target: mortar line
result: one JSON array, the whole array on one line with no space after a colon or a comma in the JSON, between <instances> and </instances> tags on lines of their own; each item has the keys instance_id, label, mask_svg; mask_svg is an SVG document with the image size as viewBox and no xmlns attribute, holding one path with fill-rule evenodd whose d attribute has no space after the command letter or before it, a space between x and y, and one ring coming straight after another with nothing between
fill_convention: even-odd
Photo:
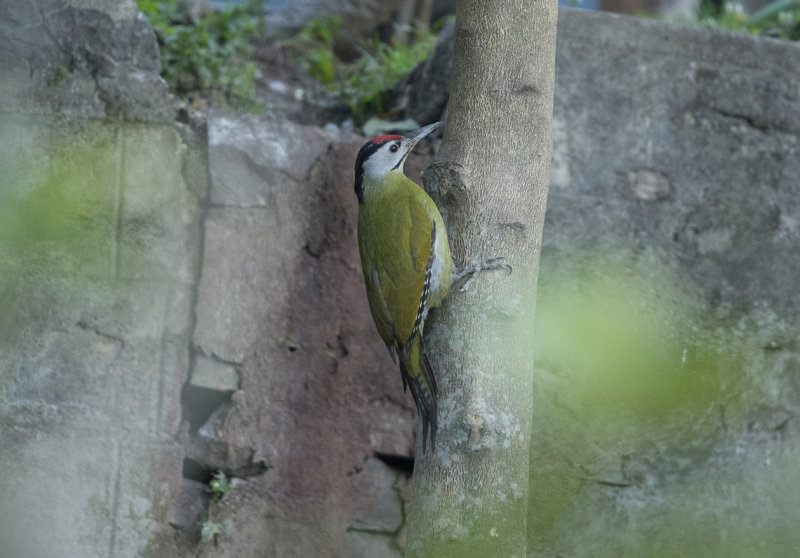
<instances>
[{"instance_id":1,"label":"mortar line","mask_svg":"<svg viewBox=\"0 0 800 558\"><path fill-rule=\"evenodd\" d=\"M124 125L120 125L117 129L117 163L114 199L114 219L115 235L112 250L112 277L116 280L120 280L121 254L120 245L122 241L123 203L123 189L126 158L126 144L124 130Z\"/></svg>"},{"instance_id":2,"label":"mortar line","mask_svg":"<svg viewBox=\"0 0 800 558\"><path fill-rule=\"evenodd\" d=\"M114 483L112 495L111 518L111 533L109 539L109 547L108 558L114 558L116 543L116 535L118 527L118 520L120 500L121 482L121 464L122 460L121 455L122 449L118 441L114 439L114 465L113 469L114 473Z\"/></svg>"},{"instance_id":3,"label":"mortar line","mask_svg":"<svg viewBox=\"0 0 800 558\"><path fill-rule=\"evenodd\" d=\"M167 374L165 361L166 343L165 339L167 327L169 302L164 301L161 325L159 349L159 372L156 389L157 389L156 400L155 424L152 427L153 433L158 441L163 440L164 428L164 413L166 376Z\"/></svg>"}]
</instances>

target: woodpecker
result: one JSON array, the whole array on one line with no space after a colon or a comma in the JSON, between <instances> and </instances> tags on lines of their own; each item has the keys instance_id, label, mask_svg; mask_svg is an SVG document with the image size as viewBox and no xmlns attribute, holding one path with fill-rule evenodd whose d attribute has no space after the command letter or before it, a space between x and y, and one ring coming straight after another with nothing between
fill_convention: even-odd
<instances>
[{"instance_id":1,"label":"woodpecker","mask_svg":"<svg viewBox=\"0 0 800 558\"><path fill-rule=\"evenodd\" d=\"M416 144L439 126L437 122L403 136L385 135L373 138L364 144L357 157L355 167L355 190L358 200L358 245L369 306L375 324L394 361L399 363L404 389L410 389L422 421L423 453L429 430L431 446L435 444L437 425L437 383L424 349L423 334L425 320L430 309L440 304L449 292L455 275L445 226L437 206L421 187L404 175L403 168L405 160Z\"/></svg>"}]
</instances>

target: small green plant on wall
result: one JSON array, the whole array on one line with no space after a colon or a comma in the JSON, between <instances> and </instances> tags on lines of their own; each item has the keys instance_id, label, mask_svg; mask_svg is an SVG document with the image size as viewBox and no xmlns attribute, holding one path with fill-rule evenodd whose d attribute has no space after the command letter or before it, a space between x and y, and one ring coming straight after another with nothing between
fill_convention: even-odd
<instances>
[{"instance_id":1,"label":"small green plant on wall","mask_svg":"<svg viewBox=\"0 0 800 558\"><path fill-rule=\"evenodd\" d=\"M215 501L219 501L231 488L230 484L227 477L223 471L219 470L214 474L212 479L209 484L209 487L211 491L212 497Z\"/></svg>"},{"instance_id":2,"label":"small green plant on wall","mask_svg":"<svg viewBox=\"0 0 800 558\"><path fill-rule=\"evenodd\" d=\"M226 530L224 524L212 520L210 508L200 526L200 533L202 542L209 542L215 540L217 535L223 534ZM228 478L224 472L220 470L214 474L212 479L209 483L209 489L213 502L218 502L231 488Z\"/></svg>"}]
</instances>

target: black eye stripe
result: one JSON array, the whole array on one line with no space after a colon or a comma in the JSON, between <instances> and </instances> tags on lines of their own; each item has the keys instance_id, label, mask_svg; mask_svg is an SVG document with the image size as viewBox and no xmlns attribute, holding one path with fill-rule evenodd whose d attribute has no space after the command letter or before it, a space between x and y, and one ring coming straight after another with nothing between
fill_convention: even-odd
<instances>
[{"instance_id":1,"label":"black eye stripe","mask_svg":"<svg viewBox=\"0 0 800 558\"><path fill-rule=\"evenodd\" d=\"M401 142L395 140L400 137L393 136L389 139L386 139L382 136L366 142L360 150L356 159L355 168L355 183L354 187L359 203L364 203L363 184L363 165L375 152L383 148L390 141L394 141L389 146L390 152L395 153L400 149ZM406 156L403 156L398 162L392 170L399 168ZM374 140L382 140L377 142Z\"/></svg>"}]
</instances>

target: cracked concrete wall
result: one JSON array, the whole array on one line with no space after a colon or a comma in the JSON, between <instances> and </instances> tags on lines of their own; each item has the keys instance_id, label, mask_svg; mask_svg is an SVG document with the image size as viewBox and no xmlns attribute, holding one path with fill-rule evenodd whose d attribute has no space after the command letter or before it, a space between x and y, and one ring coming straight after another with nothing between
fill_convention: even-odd
<instances>
[{"instance_id":1,"label":"cracked concrete wall","mask_svg":"<svg viewBox=\"0 0 800 558\"><path fill-rule=\"evenodd\" d=\"M170 120L173 112L165 83L159 76L160 68L156 38L146 19L138 10L133 0L118 1L6 0L0 5L0 73L3 77L0 87L0 108L16 113L57 115L73 118L115 118L162 122Z\"/></svg>"},{"instance_id":2,"label":"cracked concrete wall","mask_svg":"<svg viewBox=\"0 0 800 558\"><path fill-rule=\"evenodd\" d=\"M0 462L8 473L0 481L0 537L5 551L14 556L138 556L166 526L166 516L179 485L184 449L174 440L181 417L180 391L188 369L192 289L197 258L198 198L184 180L184 165L190 164L186 143L172 126L85 122L78 128L68 125L69 137L45 123L23 121L1 125L4 139L35 137L40 149L13 163L20 175L2 191L5 226L12 210L25 220L22 231L5 228L1 248L5 270L0 286L3 307L0 376L0 415L2 447ZM45 136L53 141L48 145L40 144Z\"/></svg>"},{"instance_id":3,"label":"cracked concrete wall","mask_svg":"<svg viewBox=\"0 0 800 558\"><path fill-rule=\"evenodd\" d=\"M797 472L800 400L797 378L800 373L800 260L798 254L800 203L800 44L739 34L714 32L613 15L561 10L559 18L554 125L554 158L543 242L537 326L541 340L551 336L561 316L583 311L575 305L594 305L574 327L573 345L561 353L545 342L538 349L530 534L531 552L564 556L793 555L800 544L794 526L799 518L793 507L800 485ZM581 338L581 332L592 328L592 319L608 351L627 346L633 359L651 353L654 370L608 371L596 358L594 375L569 364L569 353L595 354L597 337ZM596 289L612 298L621 289L616 307L585 294ZM625 345L625 337L651 343Z\"/></svg>"},{"instance_id":4,"label":"cracked concrete wall","mask_svg":"<svg viewBox=\"0 0 800 558\"><path fill-rule=\"evenodd\" d=\"M165 83L160 79L155 36L132 2L10 1L0 7L0 260L0 465L5 472L0 479L0 554L24 558L172 555L161 546L173 533L166 520L180 486L184 449L175 437L181 420L180 393L188 372L193 290L198 261L200 201L205 193L205 149L196 145L197 134L172 124L173 111Z\"/></svg>"}]
</instances>

